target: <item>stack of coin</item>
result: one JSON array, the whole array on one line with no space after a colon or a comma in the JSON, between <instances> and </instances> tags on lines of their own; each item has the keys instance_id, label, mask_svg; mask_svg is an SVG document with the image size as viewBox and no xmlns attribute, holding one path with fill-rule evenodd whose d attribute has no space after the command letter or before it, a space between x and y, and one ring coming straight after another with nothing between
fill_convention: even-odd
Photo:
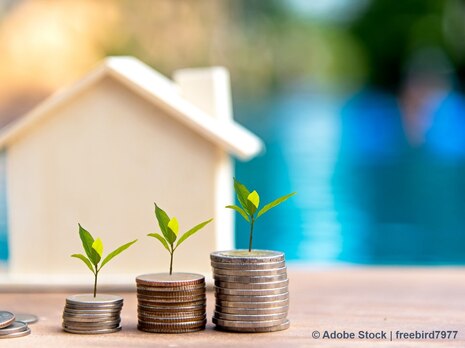
<instances>
[{"instance_id":1,"label":"stack of coin","mask_svg":"<svg viewBox=\"0 0 465 348\"><path fill-rule=\"evenodd\" d=\"M16 321L15 315L10 312L4 311L0 311L0 339L21 337L29 335L31 331L26 323L18 321Z\"/></svg>"},{"instance_id":2,"label":"stack of coin","mask_svg":"<svg viewBox=\"0 0 465 348\"><path fill-rule=\"evenodd\" d=\"M98 295L95 297L91 294L83 294L67 297L63 315L63 328L65 332L80 334L97 334L112 333L121 330L120 322L121 322L120 314L123 306L123 298L112 295Z\"/></svg>"},{"instance_id":3,"label":"stack of coin","mask_svg":"<svg viewBox=\"0 0 465 348\"><path fill-rule=\"evenodd\" d=\"M211 253L211 261L215 286L216 305L213 320L218 329L237 332L268 332L284 330L288 328L290 324L287 318L289 301L287 271L283 252L260 250L233 250L215 252Z\"/></svg>"},{"instance_id":4,"label":"stack of coin","mask_svg":"<svg viewBox=\"0 0 465 348\"><path fill-rule=\"evenodd\" d=\"M136 279L138 303L138 329L142 331L156 333L182 333L198 331L205 329L206 321L206 307L205 284L204 276L198 274L184 273L174 273L170 275L166 273L140 275Z\"/></svg>"}]
</instances>

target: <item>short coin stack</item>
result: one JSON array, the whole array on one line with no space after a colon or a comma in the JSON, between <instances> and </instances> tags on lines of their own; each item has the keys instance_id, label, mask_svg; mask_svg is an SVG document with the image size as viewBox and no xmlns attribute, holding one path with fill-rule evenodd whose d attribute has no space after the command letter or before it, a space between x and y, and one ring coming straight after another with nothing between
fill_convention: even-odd
<instances>
[{"instance_id":1,"label":"short coin stack","mask_svg":"<svg viewBox=\"0 0 465 348\"><path fill-rule=\"evenodd\" d=\"M68 297L66 303L63 314L63 328L65 332L80 334L99 334L112 333L121 330L121 320L120 315L123 304L123 298L118 296L101 294L95 297L91 294L82 294Z\"/></svg>"},{"instance_id":2,"label":"short coin stack","mask_svg":"<svg viewBox=\"0 0 465 348\"><path fill-rule=\"evenodd\" d=\"M31 331L26 323L18 321L16 321L15 315L10 312L4 311L0 311L0 339L21 337L29 335Z\"/></svg>"},{"instance_id":3,"label":"short coin stack","mask_svg":"<svg viewBox=\"0 0 465 348\"><path fill-rule=\"evenodd\" d=\"M284 330L288 328L290 324L287 318L289 301L288 282L284 254L280 252L261 250L231 250L211 253L211 261L215 285L216 304L213 321L218 329L237 332L268 332Z\"/></svg>"},{"instance_id":4,"label":"short coin stack","mask_svg":"<svg viewBox=\"0 0 465 348\"><path fill-rule=\"evenodd\" d=\"M206 307L205 284L204 276L198 274L184 273L174 273L171 275L166 273L140 275L136 278L138 303L138 329L142 331L156 333L182 333L198 331L205 329L206 321Z\"/></svg>"}]
</instances>

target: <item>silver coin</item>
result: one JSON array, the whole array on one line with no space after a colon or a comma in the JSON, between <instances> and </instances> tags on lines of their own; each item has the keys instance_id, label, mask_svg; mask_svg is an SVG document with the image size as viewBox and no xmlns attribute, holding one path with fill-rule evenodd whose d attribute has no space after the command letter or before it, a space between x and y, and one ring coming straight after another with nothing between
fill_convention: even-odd
<instances>
[{"instance_id":1,"label":"silver coin","mask_svg":"<svg viewBox=\"0 0 465 348\"><path fill-rule=\"evenodd\" d=\"M238 321L249 321L274 320L283 319L287 318L287 312L278 313L274 314L256 315L246 314L232 314L219 312L215 311L214 313L214 317L218 319Z\"/></svg>"},{"instance_id":2,"label":"silver coin","mask_svg":"<svg viewBox=\"0 0 465 348\"><path fill-rule=\"evenodd\" d=\"M118 324L122 321L119 317L118 319L108 320L104 320L96 322L86 322L70 320L64 320L63 323L69 326L84 327L94 327L113 326Z\"/></svg>"},{"instance_id":3,"label":"silver coin","mask_svg":"<svg viewBox=\"0 0 465 348\"><path fill-rule=\"evenodd\" d=\"M82 334L101 334L112 333L117 332L121 330L121 326L118 326L120 327L110 329L106 329L90 330L79 330L68 328L63 328L63 330L69 333Z\"/></svg>"},{"instance_id":4,"label":"silver coin","mask_svg":"<svg viewBox=\"0 0 465 348\"><path fill-rule=\"evenodd\" d=\"M200 316L206 313L205 312L206 307L202 308L203 309L193 311L171 312L172 311L165 312L167 311L149 311L138 309L138 315L141 316L163 318L175 318L189 316Z\"/></svg>"},{"instance_id":5,"label":"silver coin","mask_svg":"<svg viewBox=\"0 0 465 348\"><path fill-rule=\"evenodd\" d=\"M39 318L36 315L23 313L15 313L16 321L19 321L28 324L32 324L38 322Z\"/></svg>"},{"instance_id":6,"label":"silver coin","mask_svg":"<svg viewBox=\"0 0 465 348\"><path fill-rule=\"evenodd\" d=\"M206 288L204 287L202 288L201 288L189 291L183 291L163 292L159 291L143 290L138 288L136 292L141 295L148 296L167 298L173 298L178 297L182 298L185 297L202 295L206 293Z\"/></svg>"},{"instance_id":7,"label":"silver coin","mask_svg":"<svg viewBox=\"0 0 465 348\"><path fill-rule=\"evenodd\" d=\"M121 312L121 308L115 309L97 309L87 310L78 309L80 310L65 307L64 312L65 312L72 315L74 314L78 315L82 314L95 315L104 314L102 315L111 314L116 315Z\"/></svg>"},{"instance_id":8,"label":"silver coin","mask_svg":"<svg viewBox=\"0 0 465 348\"><path fill-rule=\"evenodd\" d=\"M175 318L165 318L155 317L149 316L151 317L143 316L138 316L138 320L141 322L148 323L146 324L155 323L172 324L176 323L193 322L201 321L206 320L206 312L205 314L198 316L183 317Z\"/></svg>"},{"instance_id":9,"label":"silver coin","mask_svg":"<svg viewBox=\"0 0 465 348\"><path fill-rule=\"evenodd\" d=\"M248 315L260 315L273 314L288 313L288 305L285 305L281 307L263 308L242 308L226 307L218 306L218 304L215 308L215 311L223 313L233 314Z\"/></svg>"},{"instance_id":10,"label":"silver coin","mask_svg":"<svg viewBox=\"0 0 465 348\"><path fill-rule=\"evenodd\" d=\"M223 281L215 280L214 282L215 286L227 289L232 289L253 290L276 289L288 286L290 280L286 279L281 281L273 281L261 283L244 283L232 282L231 280L227 281Z\"/></svg>"},{"instance_id":11,"label":"silver coin","mask_svg":"<svg viewBox=\"0 0 465 348\"><path fill-rule=\"evenodd\" d=\"M139 301L146 302L152 302L162 304L160 303L172 304L176 304L189 303L201 301L206 301L206 294L184 297L171 297L173 298L148 296L138 294L137 297Z\"/></svg>"},{"instance_id":12,"label":"silver coin","mask_svg":"<svg viewBox=\"0 0 465 348\"><path fill-rule=\"evenodd\" d=\"M138 321L138 326L149 328L173 329L192 328L194 327L205 326L207 321L206 319L201 319L203 320L193 321L184 322L172 323L162 323L150 322Z\"/></svg>"},{"instance_id":13,"label":"silver coin","mask_svg":"<svg viewBox=\"0 0 465 348\"><path fill-rule=\"evenodd\" d=\"M14 338L23 337L29 335L31 332L30 328L27 328L26 330L19 332L12 333L7 335L0 335L0 339L5 339Z\"/></svg>"},{"instance_id":14,"label":"silver coin","mask_svg":"<svg viewBox=\"0 0 465 348\"><path fill-rule=\"evenodd\" d=\"M138 304L138 309L149 311L166 312L171 312L173 313L178 312L182 312L186 311L195 310L205 309L206 308L206 304L204 301L204 303L192 305L166 306L149 305L141 303Z\"/></svg>"},{"instance_id":15,"label":"silver coin","mask_svg":"<svg viewBox=\"0 0 465 348\"><path fill-rule=\"evenodd\" d=\"M246 328L232 327L223 327L219 325L216 326L216 329L223 331L235 332L250 333L258 333L273 332L285 330L289 328L290 324L289 320L286 320L286 321L279 325L268 327L254 328L250 327Z\"/></svg>"},{"instance_id":16,"label":"silver coin","mask_svg":"<svg viewBox=\"0 0 465 348\"><path fill-rule=\"evenodd\" d=\"M68 321L76 322L89 323L95 323L105 321L110 321L117 320L121 317L117 316L99 317L71 317L63 315L63 320Z\"/></svg>"},{"instance_id":17,"label":"silver coin","mask_svg":"<svg viewBox=\"0 0 465 348\"><path fill-rule=\"evenodd\" d=\"M110 333L115 332L121 330L121 326L108 327L96 328L76 328L72 327L62 326L62 329L66 332L78 333L83 334L95 334Z\"/></svg>"},{"instance_id":18,"label":"silver coin","mask_svg":"<svg viewBox=\"0 0 465 348\"><path fill-rule=\"evenodd\" d=\"M66 304L64 308L71 311L87 312L91 313L96 312L114 312L121 311L123 307L124 306L87 306L83 307Z\"/></svg>"},{"instance_id":19,"label":"silver coin","mask_svg":"<svg viewBox=\"0 0 465 348\"><path fill-rule=\"evenodd\" d=\"M118 316L118 317L97 318L71 318L63 317L63 321L76 323L89 324L95 323L96 324L103 322L107 322L114 321L122 319Z\"/></svg>"},{"instance_id":20,"label":"silver coin","mask_svg":"<svg viewBox=\"0 0 465 348\"><path fill-rule=\"evenodd\" d=\"M272 276L230 276L214 274L214 280L216 281L244 283L248 284L251 283L264 283L280 281L287 280L287 274L276 275Z\"/></svg>"},{"instance_id":21,"label":"silver coin","mask_svg":"<svg viewBox=\"0 0 465 348\"><path fill-rule=\"evenodd\" d=\"M66 302L71 304L80 305L114 305L123 303L123 298L119 296L113 295L101 294L94 297L93 294L77 294L79 295L74 295L67 298Z\"/></svg>"},{"instance_id":22,"label":"silver coin","mask_svg":"<svg viewBox=\"0 0 465 348\"><path fill-rule=\"evenodd\" d=\"M73 306L68 304L63 307L67 310L73 311L86 312L93 313L94 311L111 312L116 312L121 311L123 307L121 306L116 307L116 306L111 307L109 306Z\"/></svg>"},{"instance_id":23,"label":"silver coin","mask_svg":"<svg viewBox=\"0 0 465 348\"><path fill-rule=\"evenodd\" d=\"M246 308L254 308L252 309L261 308L273 308L277 307L288 306L289 302L289 300L288 299L284 300L268 302L242 302L226 301L217 299L216 301L216 305L219 306L223 307Z\"/></svg>"},{"instance_id":24,"label":"silver coin","mask_svg":"<svg viewBox=\"0 0 465 348\"><path fill-rule=\"evenodd\" d=\"M112 330L120 327L122 326L118 324L116 325L107 326L93 327L80 327L64 324L63 323L62 328L63 330L68 331L72 330L75 331L79 331L85 333L90 332L88 333L104 330Z\"/></svg>"},{"instance_id":25,"label":"silver coin","mask_svg":"<svg viewBox=\"0 0 465 348\"><path fill-rule=\"evenodd\" d=\"M146 291L160 293L181 293L195 291L201 291L206 289L206 284L204 283L200 283L198 284L178 286L165 286L159 287L151 285L145 285L137 284L137 290L140 291Z\"/></svg>"},{"instance_id":26,"label":"silver coin","mask_svg":"<svg viewBox=\"0 0 465 348\"><path fill-rule=\"evenodd\" d=\"M88 302L90 303L85 302L81 303L76 302L76 303L67 302L64 304L69 307L83 308L87 308L91 309L100 308L104 309L109 308L122 308L124 304L123 302L107 303L94 303Z\"/></svg>"},{"instance_id":27,"label":"silver coin","mask_svg":"<svg viewBox=\"0 0 465 348\"><path fill-rule=\"evenodd\" d=\"M171 275L167 273L155 273L153 274L146 274L136 277L136 283L139 285L163 287L170 287L192 285L197 284L201 284L205 283L205 279L203 275L190 273L174 273Z\"/></svg>"},{"instance_id":28,"label":"silver coin","mask_svg":"<svg viewBox=\"0 0 465 348\"><path fill-rule=\"evenodd\" d=\"M220 326L225 327L253 328L257 328L270 327L280 325L284 323L287 319L266 320L258 321L237 321L220 319L213 317L212 320L213 323Z\"/></svg>"},{"instance_id":29,"label":"silver coin","mask_svg":"<svg viewBox=\"0 0 465 348\"><path fill-rule=\"evenodd\" d=\"M66 308L63 312L63 314L69 317L80 317L84 318L88 317L97 318L103 318L115 316L119 316L120 315L120 311L110 312L97 312L99 313L91 312L84 312L86 311L78 312L69 312Z\"/></svg>"},{"instance_id":30,"label":"silver coin","mask_svg":"<svg viewBox=\"0 0 465 348\"><path fill-rule=\"evenodd\" d=\"M275 262L279 262L284 261L284 253L275 251L265 250L253 250L250 252L247 250L234 250L211 252L210 257L211 261L215 262L224 263L258 263Z\"/></svg>"},{"instance_id":31,"label":"silver coin","mask_svg":"<svg viewBox=\"0 0 465 348\"><path fill-rule=\"evenodd\" d=\"M213 271L214 277L215 275L238 276L248 276L246 277L253 276L270 276L287 274L287 267L283 267L281 268L262 270L242 270L236 269L238 270L220 269L214 268Z\"/></svg>"},{"instance_id":32,"label":"silver coin","mask_svg":"<svg viewBox=\"0 0 465 348\"><path fill-rule=\"evenodd\" d=\"M178 315L163 315L163 313L138 312L138 317L140 318L144 318L158 320L174 321L183 319L194 318L200 318L206 315L206 311L201 311L203 312L185 313L175 313ZM170 314L172 313L167 313Z\"/></svg>"},{"instance_id":33,"label":"silver coin","mask_svg":"<svg viewBox=\"0 0 465 348\"><path fill-rule=\"evenodd\" d=\"M263 270L281 268L286 266L285 261L274 262L254 263L239 263L223 262L219 262L211 261L211 266L216 269L245 270Z\"/></svg>"},{"instance_id":34,"label":"silver coin","mask_svg":"<svg viewBox=\"0 0 465 348\"><path fill-rule=\"evenodd\" d=\"M285 300L289 298L289 293L285 293L283 294L274 295L256 296L235 296L231 295L215 294L216 299L234 302L269 302L276 301Z\"/></svg>"},{"instance_id":35,"label":"silver coin","mask_svg":"<svg viewBox=\"0 0 465 348\"><path fill-rule=\"evenodd\" d=\"M13 313L6 311L0 311L0 328L3 328L8 326L14 322L15 320L15 316Z\"/></svg>"},{"instance_id":36,"label":"silver coin","mask_svg":"<svg viewBox=\"0 0 465 348\"><path fill-rule=\"evenodd\" d=\"M258 296L275 295L282 294L288 292L288 286L280 288L274 289L255 290L231 289L216 287L214 289L216 294L230 295L237 296Z\"/></svg>"},{"instance_id":37,"label":"silver coin","mask_svg":"<svg viewBox=\"0 0 465 348\"><path fill-rule=\"evenodd\" d=\"M206 303L206 299L199 300L195 301L190 301L188 302L186 301L178 303L166 302L147 301L147 300L138 299L138 304L141 305L157 307L177 308L180 306L192 306L205 305Z\"/></svg>"},{"instance_id":38,"label":"silver coin","mask_svg":"<svg viewBox=\"0 0 465 348\"><path fill-rule=\"evenodd\" d=\"M75 330L92 330L109 329L113 329L121 325L118 321L118 323L102 325L75 325L72 323L63 322L62 326L64 327L62 328L67 328Z\"/></svg>"},{"instance_id":39,"label":"silver coin","mask_svg":"<svg viewBox=\"0 0 465 348\"><path fill-rule=\"evenodd\" d=\"M28 329L28 325L27 324L23 322L16 321L4 328L0 329L0 335L6 335L18 332L26 331Z\"/></svg>"},{"instance_id":40,"label":"silver coin","mask_svg":"<svg viewBox=\"0 0 465 348\"><path fill-rule=\"evenodd\" d=\"M186 333L188 333L200 331L205 329L205 325L197 326L199 327L187 328L174 328L176 329L168 328L149 328L138 325L137 329L144 332L151 333L175 334Z\"/></svg>"}]
</instances>

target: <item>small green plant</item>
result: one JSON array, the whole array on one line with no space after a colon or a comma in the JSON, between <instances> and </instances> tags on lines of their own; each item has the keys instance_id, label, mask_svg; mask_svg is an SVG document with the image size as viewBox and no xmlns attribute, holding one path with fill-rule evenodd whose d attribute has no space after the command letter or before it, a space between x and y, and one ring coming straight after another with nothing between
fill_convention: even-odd
<instances>
[{"instance_id":1,"label":"small green plant","mask_svg":"<svg viewBox=\"0 0 465 348\"><path fill-rule=\"evenodd\" d=\"M242 207L235 205L231 205L225 206L238 212L250 225L249 247L248 251L251 252L252 248L254 223L257 219L265 213L276 206L285 201L292 196L296 194L296 191L281 197L265 205L262 209L257 212L260 204L260 197L256 190L250 192L247 187L234 178L234 188L239 202Z\"/></svg>"},{"instance_id":2,"label":"small green plant","mask_svg":"<svg viewBox=\"0 0 465 348\"><path fill-rule=\"evenodd\" d=\"M170 218L167 213L155 204L155 215L157 219L162 235L158 233L151 233L147 236L153 237L159 240L164 247L170 254L170 259L169 274L172 275L173 257L175 251L186 239L190 237L209 223L214 219L210 219L199 224L195 226L186 232L178 239L179 226L178 221L175 217ZM177 243L175 243L177 239Z\"/></svg>"},{"instance_id":3,"label":"small green plant","mask_svg":"<svg viewBox=\"0 0 465 348\"><path fill-rule=\"evenodd\" d=\"M100 271L108 262L135 243L137 239L121 246L107 255L99 266L101 260L103 255L103 244L100 238L94 239L90 233L86 230L79 224L79 233L82 244L87 257L82 254L74 254L70 256L82 260L94 275L94 287L93 294L96 298L97 291L97 287L98 275Z\"/></svg>"}]
</instances>

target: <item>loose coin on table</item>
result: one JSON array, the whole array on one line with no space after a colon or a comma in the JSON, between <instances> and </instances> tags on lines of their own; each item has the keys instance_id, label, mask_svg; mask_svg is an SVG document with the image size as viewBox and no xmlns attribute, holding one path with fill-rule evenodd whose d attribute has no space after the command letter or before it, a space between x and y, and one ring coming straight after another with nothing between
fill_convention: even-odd
<instances>
[{"instance_id":1,"label":"loose coin on table","mask_svg":"<svg viewBox=\"0 0 465 348\"><path fill-rule=\"evenodd\" d=\"M28 324L32 324L38 322L39 319L38 318L36 315L23 313L15 313L16 322L17 321L19 321Z\"/></svg>"},{"instance_id":2,"label":"loose coin on table","mask_svg":"<svg viewBox=\"0 0 465 348\"><path fill-rule=\"evenodd\" d=\"M3 328L8 326L14 322L15 320L15 316L13 313L6 311L0 311L0 328Z\"/></svg>"},{"instance_id":3,"label":"loose coin on table","mask_svg":"<svg viewBox=\"0 0 465 348\"><path fill-rule=\"evenodd\" d=\"M0 339L13 338L21 337L29 335L31 332L26 323L17 321L14 321L8 326L0 329Z\"/></svg>"}]
</instances>

